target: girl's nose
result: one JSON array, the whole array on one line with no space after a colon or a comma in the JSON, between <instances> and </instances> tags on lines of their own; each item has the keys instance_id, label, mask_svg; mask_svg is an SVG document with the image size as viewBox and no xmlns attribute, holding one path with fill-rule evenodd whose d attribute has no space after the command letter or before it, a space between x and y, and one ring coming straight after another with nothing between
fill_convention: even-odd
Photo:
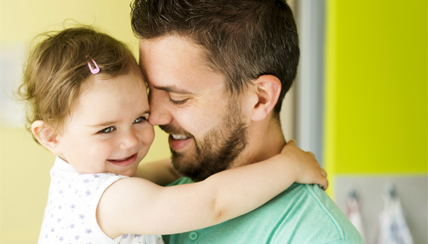
<instances>
[{"instance_id":1,"label":"girl's nose","mask_svg":"<svg viewBox=\"0 0 428 244\"><path fill-rule=\"evenodd\" d=\"M119 145L119 149L123 150L135 147L139 142L140 141L137 135L134 131L130 131L123 134Z\"/></svg>"}]
</instances>

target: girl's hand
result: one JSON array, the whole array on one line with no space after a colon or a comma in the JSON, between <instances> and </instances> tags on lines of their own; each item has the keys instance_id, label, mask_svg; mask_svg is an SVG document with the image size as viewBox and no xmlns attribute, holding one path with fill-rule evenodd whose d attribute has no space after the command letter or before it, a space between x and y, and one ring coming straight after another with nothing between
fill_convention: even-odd
<instances>
[{"instance_id":1,"label":"girl's hand","mask_svg":"<svg viewBox=\"0 0 428 244\"><path fill-rule=\"evenodd\" d=\"M296 146L296 141L292 138L286 145L281 152L284 156L289 157L292 161L296 163L297 171L296 182L303 184L318 184L325 191L328 187L327 174L325 170L321 168L319 164L315 158L315 155L311 152L306 152L297 147Z\"/></svg>"}]
</instances>

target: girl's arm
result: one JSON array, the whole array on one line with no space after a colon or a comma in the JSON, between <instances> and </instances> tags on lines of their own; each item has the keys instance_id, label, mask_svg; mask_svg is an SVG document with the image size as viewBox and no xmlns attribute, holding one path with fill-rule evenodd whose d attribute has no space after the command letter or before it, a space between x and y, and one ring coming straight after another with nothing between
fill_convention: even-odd
<instances>
[{"instance_id":1,"label":"girl's arm","mask_svg":"<svg viewBox=\"0 0 428 244\"><path fill-rule=\"evenodd\" d=\"M172 167L171 159L164 159L158 161L140 164L140 165L134 177L142 178L150 181L154 183L159 185L164 186L173 182L182 176Z\"/></svg>"},{"instance_id":2,"label":"girl's arm","mask_svg":"<svg viewBox=\"0 0 428 244\"><path fill-rule=\"evenodd\" d=\"M262 205L272 198L286 189L294 182L321 184L325 189L328 185L325 172L311 154L302 151L293 145L295 143L290 143L284 148L282 153L262 162L228 170L215 174L203 181L197 183L167 187L161 187L146 180L136 177L119 180L107 189L100 200L97 211L98 224L105 233L112 238L128 233L135 234L169 234L183 232L206 227L214 225L246 213Z\"/></svg>"}]
</instances>

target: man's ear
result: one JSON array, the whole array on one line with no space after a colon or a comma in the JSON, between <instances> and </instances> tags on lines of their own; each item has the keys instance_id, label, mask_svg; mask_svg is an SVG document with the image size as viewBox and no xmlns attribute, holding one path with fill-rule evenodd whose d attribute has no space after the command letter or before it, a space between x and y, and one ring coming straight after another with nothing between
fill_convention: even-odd
<instances>
[{"instance_id":1,"label":"man's ear","mask_svg":"<svg viewBox=\"0 0 428 244\"><path fill-rule=\"evenodd\" d=\"M40 143L41 144L46 148L54 153L54 154L59 155L61 152L59 145L58 137L58 133L57 132L53 126L44 122L40 120L36 120L38 121L33 122L31 129L31 130L33 134Z\"/></svg>"},{"instance_id":2,"label":"man's ear","mask_svg":"<svg viewBox=\"0 0 428 244\"><path fill-rule=\"evenodd\" d=\"M278 100L281 90L281 83L279 79L275 76L271 75L262 75L252 82L255 86L258 100L253 109L251 117L252 121L260 121L266 118L275 106Z\"/></svg>"}]
</instances>

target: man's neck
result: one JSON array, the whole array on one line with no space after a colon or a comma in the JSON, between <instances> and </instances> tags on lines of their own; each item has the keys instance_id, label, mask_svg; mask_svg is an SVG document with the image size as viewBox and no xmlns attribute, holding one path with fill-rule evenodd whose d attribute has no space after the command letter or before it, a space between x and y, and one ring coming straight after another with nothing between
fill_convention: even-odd
<instances>
[{"instance_id":1,"label":"man's neck","mask_svg":"<svg viewBox=\"0 0 428 244\"><path fill-rule=\"evenodd\" d=\"M286 144L286 140L285 139L278 121L276 120L271 120L263 124L259 124L255 126L248 128L248 144L246 148L234 161L230 168L238 167L262 161L272 157L280 153L283 148Z\"/></svg>"}]
</instances>

